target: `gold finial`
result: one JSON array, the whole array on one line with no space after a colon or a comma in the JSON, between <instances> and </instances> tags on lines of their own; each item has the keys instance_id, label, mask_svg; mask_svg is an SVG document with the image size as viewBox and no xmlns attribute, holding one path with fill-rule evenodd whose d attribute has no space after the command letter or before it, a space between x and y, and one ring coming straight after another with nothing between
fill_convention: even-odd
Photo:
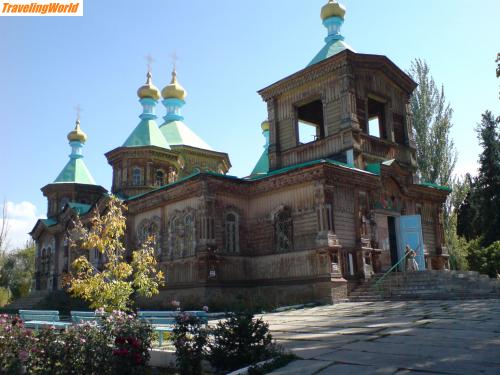
<instances>
[{"instance_id":1,"label":"gold finial","mask_svg":"<svg viewBox=\"0 0 500 375\"><path fill-rule=\"evenodd\" d=\"M175 62L177 58L174 52L173 56L174 66L171 75L172 76L170 84L164 87L162 91L162 96L164 99L173 98L183 100L186 98L187 94L186 90L178 83L177 79L177 75L175 66Z\"/></svg>"},{"instance_id":2,"label":"gold finial","mask_svg":"<svg viewBox=\"0 0 500 375\"><path fill-rule=\"evenodd\" d=\"M175 51L176 50L174 50L171 55L173 69L174 73L176 71L177 63L177 62L179 59Z\"/></svg>"},{"instance_id":3,"label":"gold finial","mask_svg":"<svg viewBox=\"0 0 500 375\"><path fill-rule=\"evenodd\" d=\"M261 128L263 132L265 131L269 131L270 125L268 120L266 120L261 123Z\"/></svg>"},{"instance_id":4,"label":"gold finial","mask_svg":"<svg viewBox=\"0 0 500 375\"><path fill-rule=\"evenodd\" d=\"M321 10L321 19L324 20L331 17L339 17L343 19L344 17L346 12L346 8L335 0L328 0L327 4L324 5Z\"/></svg>"},{"instance_id":5,"label":"gold finial","mask_svg":"<svg viewBox=\"0 0 500 375\"><path fill-rule=\"evenodd\" d=\"M151 98L155 100L160 100L160 93L158 89L152 82L152 78L151 67L154 60L150 54L146 55L147 67L146 83L138 89L137 94L140 99L147 98Z\"/></svg>"},{"instance_id":6,"label":"gold finial","mask_svg":"<svg viewBox=\"0 0 500 375\"><path fill-rule=\"evenodd\" d=\"M69 133L68 133L67 137L70 142L75 141L82 142L80 143L85 143L87 139L87 135L81 130L80 125L80 113L82 110L81 108L78 104L75 108L77 115L75 123L75 127L74 130Z\"/></svg>"}]
</instances>

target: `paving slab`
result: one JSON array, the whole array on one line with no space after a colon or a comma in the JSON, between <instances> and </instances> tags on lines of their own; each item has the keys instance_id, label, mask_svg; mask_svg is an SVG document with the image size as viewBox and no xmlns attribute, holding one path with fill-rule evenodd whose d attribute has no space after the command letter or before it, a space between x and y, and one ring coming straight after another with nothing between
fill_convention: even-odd
<instances>
[{"instance_id":1,"label":"paving slab","mask_svg":"<svg viewBox=\"0 0 500 375\"><path fill-rule=\"evenodd\" d=\"M313 375L332 364L333 363L325 361L317 360L297 360L293 361L286 366L272 372L269 374L276 375Z\"/></svg>"},{"instance_id":2,"label":"paving slab","mask_svg":"<svg viewBox=\"0 0 500 375\"><path fill-rule=\"evenodd\" d=\"M334 374L339 375L389 374L393 375L430 374L465 375L473 374L500 375L500 299L487 300L445 301L386 301L347 303L262 315L263 319L270 323L270 329L278 343L301 358L272 374L313 374L317 375Z\"/></svg>"}]
</instances>

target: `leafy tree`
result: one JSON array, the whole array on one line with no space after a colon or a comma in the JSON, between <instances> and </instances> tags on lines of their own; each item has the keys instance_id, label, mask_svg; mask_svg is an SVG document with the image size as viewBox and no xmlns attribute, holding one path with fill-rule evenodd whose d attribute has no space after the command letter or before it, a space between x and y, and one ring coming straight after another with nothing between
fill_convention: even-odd
<instances>
[{"instance_id":1,"label":"leafy tree","mask_svg":"<svg viewBox=\"0 0 500 375\"><path fill-rule=\"evenodd\" d=\"M4 200L2 207L2 215L0 219L1 220L0 229L0 258L4 257L8 241L8 237L9 227L6 209L6 201Z\"/></svg>"},{"instance_id":2,"label":"leafy tree","mask_svg":"<svg viewBox=\"0 0 500 375\"><path fill-rule=\"evenodd\" d=\"M450 256L450 265L452 269L464 270L468 270L467 253L467 242L463 237L459 237L457 233L457 227L458 213L459 209L469 193L471 185L471 178L468 173L464 178L454 178L452 182L452 191L446 202L445 216L444 220L445 238L446 243Z\"/></svg>"},{"instance_id":3,"label":"leafy tree","mask_svg":"<svg viewBox=\"0 0 500 375\"><path fill-rule=\"evenodd\" d=\"M477 211L477 218L480 228L480 232L483 236L482 245L487 246L496 241L500 240L500 136L499 129L500 117L495 119L493 115L490 111L486 111L482 116L482 120L477 129L479 142L483 149L479 159L480 165L479 172L474 184L472 199Z\"/></svg>"},{"instance_id":4,"label":"leafy tree","mask_svg":"<svg viewBox=\"0 0 500 375\"><path fill-rule=\"evenodd\" d=\"M416 58L412 63L409 73L418 85L411 98L410 103L413 116L413 122L417 153L417 161L418 169L422 179L428 182L444 185L449 185L456 162L457 156L453 141L450 137L452 110L445 97L443 86L438 89L426 62Z\"/></svg>"},{"instance_id":5,"label":"leafy tree","mask_svg":"<svg viewBox=\"0 0 500 375\"><path fill-rule=\"evenodd\" d=\"M12 299L16 299L28 295L30 292L35 269L35 245L32 241L28 241L24 247L5 254L0 263L0 286L6 289Z\"/></svg>"},{"instance_id":6,"label":"leafy tree","mask_svg":"<svg viewBox=\"0 0 500 375\"><path fill-rule=\"evenodd\" d=\"M491 277L497 277L500 273L500 241L497 241L486 247L481 246L481 242L479 238L470 242L469 246L467 259L470 265L470 268L481 273L489 275Z\"/></svg>"},{"instance_id":7,"label":"leafy tree","mask_svg":"<svg viewBox=\"0 0 500 375\"><path fill-rule=\"evenodd\" d=\"M126 249L123 242L126 226L126 219L123 213L126 208L116 197L111 197L105 212L102 216L97 208L87 228L78 217L74 220L74 226L70 231L69 236L71 249L82 254L72 263L73 271L68 280L70 293L89 302L91 308L102 308L107 311L118 310L128 310L131 306L133 293L147 298L159 293L159 289L163 284L163 273L157 269L157 262L154 254L153 239L149 238L140 245L139 249L132 251L129 263L126 257ZM89 262L87 255L90 250L97 250L102 256L105 261L103 268L99 270Z\"/></svg>"}]
</instances>

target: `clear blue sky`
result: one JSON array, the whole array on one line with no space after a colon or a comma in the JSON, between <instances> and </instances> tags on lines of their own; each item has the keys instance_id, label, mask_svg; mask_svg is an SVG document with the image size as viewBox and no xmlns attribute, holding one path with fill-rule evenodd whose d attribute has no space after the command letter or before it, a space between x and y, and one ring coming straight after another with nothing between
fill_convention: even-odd
<instances>
[{"instance_id":1,"label":"clear blue sky","mask_svg":"<svg viewBox=\"0 0 500 375\"><path fill-rule=\"evenodd\" d=\"M320 8L327 0L263 0L241 1L217 0L143 0L139 1L85 0L84 17L0 17L0 125L3 133L0 139L0 197L12 203L12 215L33 225L35 220L14 210L35 212L19 206L22 201L31 202L36 208L36 216L45 214L46 203L39 189L54 180L67 161L69 152L66 135L74 126L76 104L82 105L82 129L90 136L84 150L86 162L98 184L110 188L112 174L103 153L121 145L139 121L140 106L135 91L145 80L146 67L145 56L150 52L156 60L153 66L153 81L161 89L170 79L172 51L179 56L178 79L188 92L184 113L186 123L214 148L229 153L233 166L230 174L244 176L248 174L261 153L264 140L260 132L260 122L266 118L266 108L256 91L304 67L322 46L326 32L319 18ZM386 55L405 71L415 57L426 59L437 84L444 84L446 95L454 110L452 135L459 151L458 172L474 169L479 149L473 129L486 108L500 114L498 95L500 81L495 78L495 58L500 49L500 2L496 0L441 0L437 1L397 0L362 1L344 0L347 12L342 32L349 44L358 52Z\"/></svg>"}]
</instances>

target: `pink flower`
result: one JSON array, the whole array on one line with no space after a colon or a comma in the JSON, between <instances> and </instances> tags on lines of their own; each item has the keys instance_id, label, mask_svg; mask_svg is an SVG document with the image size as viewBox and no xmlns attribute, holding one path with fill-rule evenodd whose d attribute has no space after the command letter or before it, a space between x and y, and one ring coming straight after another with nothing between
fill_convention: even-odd
<instances>
[{"instance_id":1,"label":"pink flower","mask_svg":"<svg viewBox=\"0 0 500 375\"><path fill-rule=\"evenodd\" d=\"M20 351L18 354L19 360L22 362L26 362L28 359L28 352L26 351Z\"/></svg>"},{"instance_id":2,"label":"pink flower","mask_svg":"<svg viewBox=\"0 0 500 375\"><path fill-rule=\"evenodd\" d=\"M203 306L202 310L203 308L203 311L208 312L209 311L209 307L207 306Z\"/></svg>"},{"instance_id":3,"label":"pink flower","mask_svg":"<svg viewBox=\"0 0 500 375\"><path fill-rule=\"evenodd\" d=\"M180 307L180 302L176 300L172 300L171 302L172 306L176 307L176 308Z\"/></svg>"}]
</instances>

